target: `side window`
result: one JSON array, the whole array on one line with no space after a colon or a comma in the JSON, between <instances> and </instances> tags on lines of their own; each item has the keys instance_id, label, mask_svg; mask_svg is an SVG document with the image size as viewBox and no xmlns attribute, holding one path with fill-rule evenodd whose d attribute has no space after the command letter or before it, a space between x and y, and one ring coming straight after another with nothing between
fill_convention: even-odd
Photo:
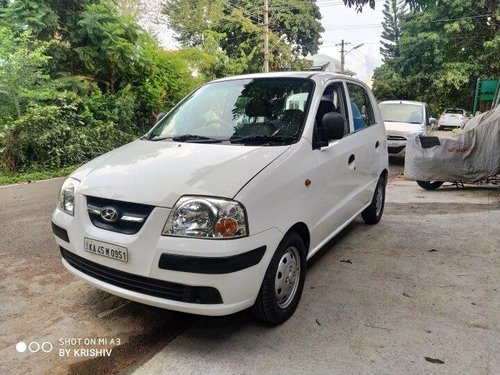
<instances>
[{"instance_id":1,"label":"side window","mask_svg":"<svg viewBox=\"0 0 500 375\"><path fill-rule=\"evenodd\" d=\"M332 112L336 112L340 114L344 117L345 121L345 129L344 134L348 134L350 131L349 118L347 108L346 95L345 95L343 86L341 82L337 82L327 86L322 96L316 115L316 126L321 126L321 120L326 113Z\"/></svg>"},{"instance_id":2,"label":"side window","mask_svg":"<svg viewBox=\"0 0 500 375\"><path fill-rule=\"evenodd\" d=\"M354 131L357 131L372 125L376 123L375 117L371 101L366 91L362 86L352 83L347 82L347 86L349 93L350 101L350 105L353 116L354 127Z\"/></svg>"}]
</instances>

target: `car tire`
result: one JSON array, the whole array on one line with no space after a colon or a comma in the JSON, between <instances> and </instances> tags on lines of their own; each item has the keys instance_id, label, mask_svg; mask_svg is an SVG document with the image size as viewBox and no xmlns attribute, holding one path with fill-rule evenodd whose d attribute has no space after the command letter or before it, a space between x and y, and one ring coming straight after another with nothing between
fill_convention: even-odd
<instances>
[{"instance_id":1,"label":"car tire","mask_svg":"<svg viewBox=\"0 0 500 375\"><path fill-rule=\"evenodd\" d=\"M418 180L416 181L419 186L426 190L435 190L439 188L444 182L442 181L424 181Z\"/></svg>"},{"instance_id":2,"label":"car tire","mask_svg":"<svg viewBox=\"0 0 500 375\"><path fill-rule=\"evenodd\" d=\"M371 225L376 224L380 221L384 212L385 199L385 195L386 179L383 175L378 180L377 185L373 194L372 202L370 204L361 214L364 222Z\"/></svg>"},{"instance_id":3,"label":"car tire","mask_svg":"<svg viewBox=\"0 0 500 375\"><path fill-rule=\"evenodd\" d=\"M286 235L281 242L272 258L265 275L256 301L252 308L253 315L259 320L269 325L274 326L281 324L287 320L292 316L296 309L300 300L304 285L306 272L306 249L303 239L297 233L291 232Z\"/></svg>"},{"instance_id":4,"label":"car tire","mask_svg":"<svg viewBox=\"0 0 500 375\"><path fill-rule=\"evenodd\" d=\"M370 225L377 224L380 220L382 216L384 208L385 201L386 178L382 175L378 181L372 200L371 204L362 212L362 217L365 223Z\"/></svg>"}]
</instances>

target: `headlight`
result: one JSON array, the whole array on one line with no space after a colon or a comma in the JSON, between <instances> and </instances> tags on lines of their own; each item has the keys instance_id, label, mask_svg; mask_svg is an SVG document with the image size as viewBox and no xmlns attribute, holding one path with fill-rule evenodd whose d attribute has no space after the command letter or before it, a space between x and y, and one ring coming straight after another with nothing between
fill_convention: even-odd
<instances>
[{"instance_id":1,"label":"headlight","mask_svg":"<svg viewBox=\"0 0 500 375\"><path fill-rule=\"evenodd\" d=\"M68 178L63 184L60 191L59 195L58 208L64 212L70 215L74 216L74 202L75 190L79 183L79 181L73 178Z\"/></svg>"},{"instance_id":2,"label":"headlight","mask_svg":"<svg viewBox=\"0 0 500 375\"><path fill-rule=\"evenodd\" d=\"M223 239L245 237L248 233L248 228L246 214L244 207L238 202L226 199L190 196L180 197L170 214L162 231L162 235L213 239Z\"/></svg>"}]
</instances>

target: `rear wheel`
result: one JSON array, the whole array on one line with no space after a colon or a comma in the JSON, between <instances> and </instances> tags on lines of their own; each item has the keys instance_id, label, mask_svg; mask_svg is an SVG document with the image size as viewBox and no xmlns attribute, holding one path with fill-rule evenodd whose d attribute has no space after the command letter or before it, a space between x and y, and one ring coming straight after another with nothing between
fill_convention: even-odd
<instances>
[{"instance_id":1,"label":"rear wheel","mask_svg":"<svg viewBox=\"0 0 500 375\"><path fill-rule=\"evenodd\" d=\"M306 266L306 251L304 242L298 234L293 232L286 235L280 244L269 265L256 301L252 309L254 316L258 319L270 325L276 326L288 320L293 314L300 300L305 280Z\"/></svg>"},{"instance_id":2,"label":"rear wheel","mask_svg":"<svg viewBox=\"0 0 500 375\"><path fill-rule=\"evenodd\" d=\"M416 180L417 184L424 189L429 190L435 190L439 188L444 182L442 181L424 181Z\"/></svg>"},{"instance_id":3,"label":"rear wheel","mask_svg":"<svg viewBox=\"0 0 500 375\"><path fill-rule=\"evenodd\" d=\"M378 181L373 197L371 204L362 212L362 218L366 224L375 224L379 222L382 216L385 203L385 196L386 180L384 176L381 176Z\"/></svg>"}]
</instances>

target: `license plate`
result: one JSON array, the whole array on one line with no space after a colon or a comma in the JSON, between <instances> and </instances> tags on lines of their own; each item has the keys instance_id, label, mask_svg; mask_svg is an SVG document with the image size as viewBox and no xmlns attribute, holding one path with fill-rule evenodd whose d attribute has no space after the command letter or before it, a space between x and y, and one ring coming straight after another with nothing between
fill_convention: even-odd
<instances>
[{"instance_id":1,"label":"license plate","mask_svg":"<svg viewBox=\"0 0 500 375\"><path fill-rule=\"evenodd\" d=\"M128 262L128 252L126 247L121 246L108 243L88 238L84 238L84 250L87 252L117 260L124 262Z\"/></svg>"},{"instance_id":2,"label":"license plate","mask_svg":"<svg viewBox=\"0 0 500 375\"><path fill-rule=\"evenodd\" d=\"M389 147L397 147L401 146L401 144L392 142L388 142L387 145Z\"/></svg>"}]
</instances>

